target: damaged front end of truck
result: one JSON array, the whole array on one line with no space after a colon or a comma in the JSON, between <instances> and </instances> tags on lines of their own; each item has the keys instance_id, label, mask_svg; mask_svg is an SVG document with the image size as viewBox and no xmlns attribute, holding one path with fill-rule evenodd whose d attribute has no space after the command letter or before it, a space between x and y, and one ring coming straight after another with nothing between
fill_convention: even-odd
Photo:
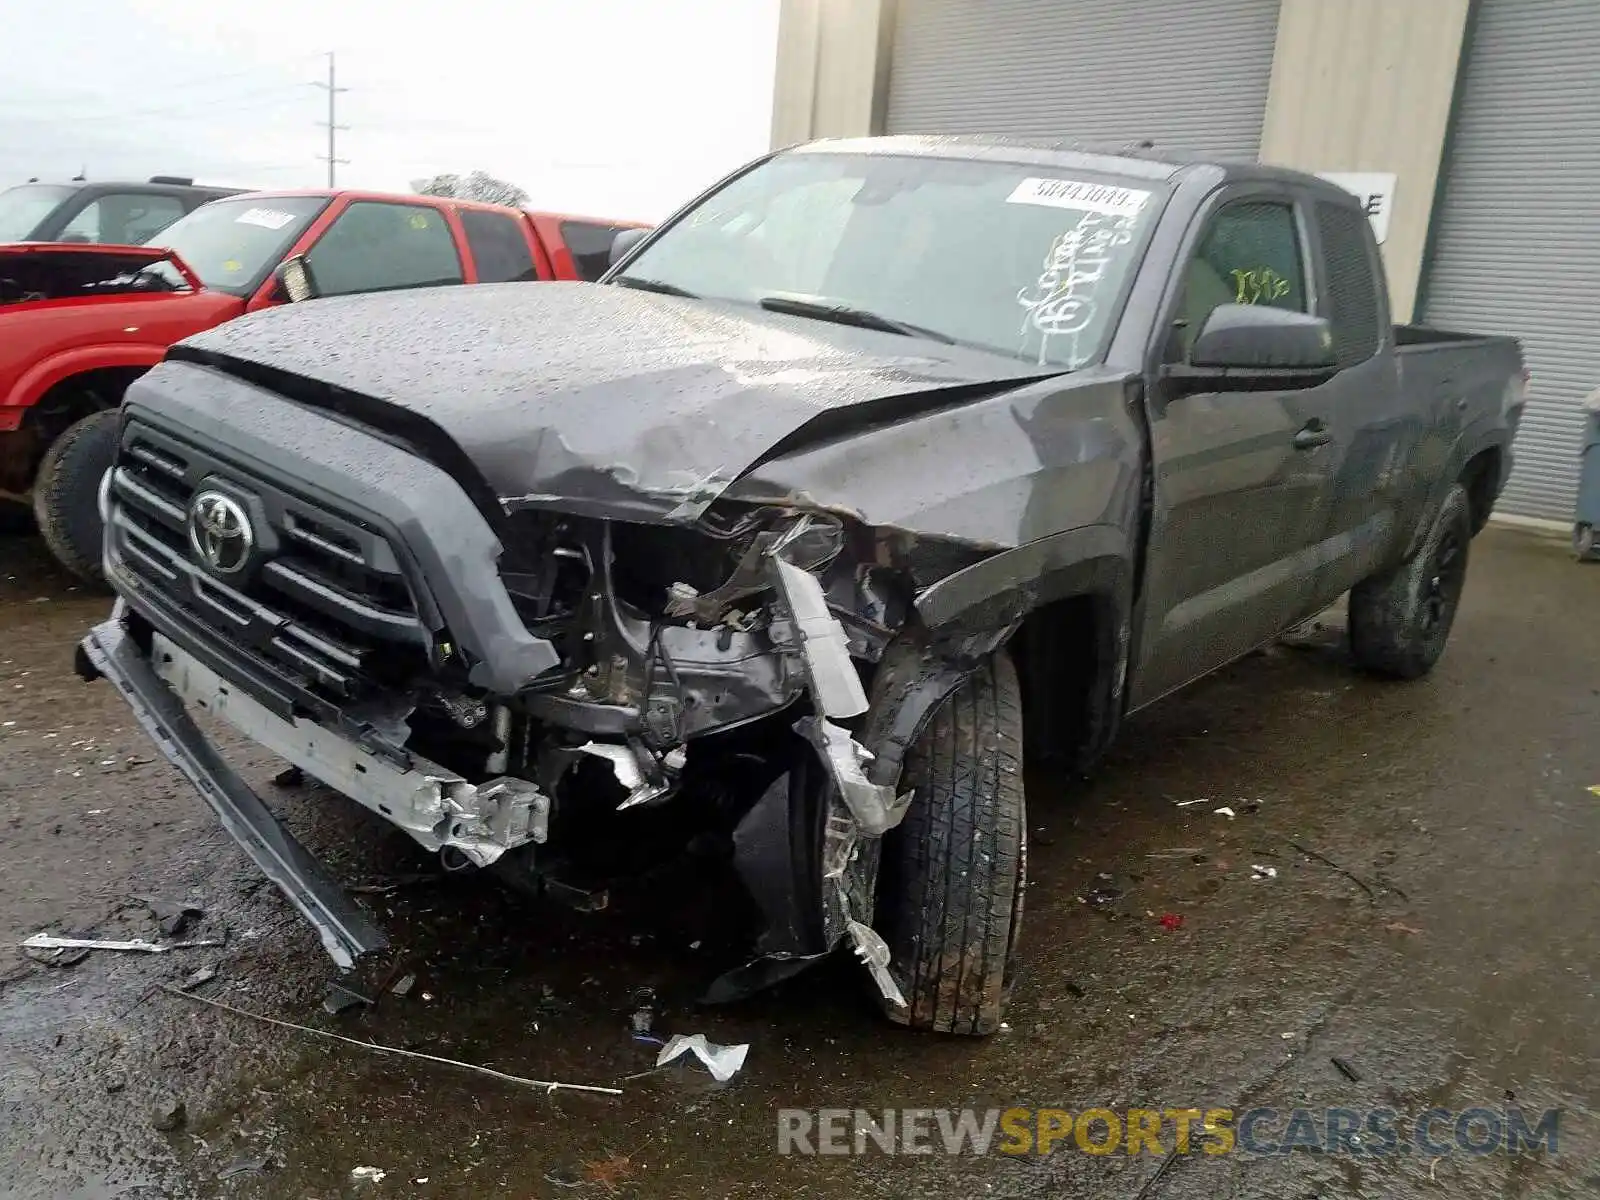
<instances>
[{"instance_id":1,"label":"damaged front end of truck","mask_svg":"<svg viewBox=\"0 0 1600 1200\"><path fill-rule=\"evenodd\" d=\"M850 376L875 394L816 436L796 436L801 401L776 392L743 396L749 410L773 414L754 452L715 439L754 435L729 419L699 434L702 455L758 463L716 476L674 468L665 484L613 464L675 461L594 444L615 430L576 418L529 449L500 445L492 403L480 402L452 428L388 401L204 347L182 347L128 391L116 463L103 485L107 577L120 596L115 614L82 643L79 673L112 679L150 733L345 966L386 940L220 756L192 717L202 710L397 826L451 869L487 868L569 899L590 895L565 869L588 847L718 836L761 918L753 954L714 983L710 998L738 998L848 944L865 964L890 1014L914 1022L875 917L880 849L916 800L903 768L935 711L1016 632L1027 614L1066 590L1126 588L1126 578L1099 569L1122 551L1135 442L1113 419L1127 408L1126 380L1111 374L1074 385L1087 420L1052 426L1044 443L1023 418L1061 386L1023 365L990 381L895 367L894 379ZM1030 479L1069 470L1077 481L1083 528L1028 543ZM1093 676L1120 682L1126 628L1102 622ZM631 439L681 437L693 424L667 408ZM966 465L942 476L926 450L964 440ZM1110 691L1091 706L1106 731L1119 705ZM288 355L269 343L255 360Z\"/></svg>"}]
</instances>

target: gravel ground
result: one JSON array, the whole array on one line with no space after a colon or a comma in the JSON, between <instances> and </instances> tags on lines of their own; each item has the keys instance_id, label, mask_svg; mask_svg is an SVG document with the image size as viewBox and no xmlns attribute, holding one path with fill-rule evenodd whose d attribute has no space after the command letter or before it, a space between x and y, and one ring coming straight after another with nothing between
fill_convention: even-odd
<instances>
[{"instance_id":1,"label":"gravel ground","mask_svg":"<svg viewBox=\"0 0 1600 1200\"><path fill-rule=\"evenodd\" d=\"M188 902L204 910L187 935L226 943L159 956L95 953L68 967L0 955L0 1195L22 1197L642 1196L993 1197L1562 1197L1600 1194L1600 1140L1594 1119L1600 1028L1594 973L1600 954L1600 764L1600 570L1573 565L1558 542L1496 527L1480 538L1450 652L1430 681L1391 686L1356 677L1345 661L1337 617L1138 716L1094 784L1031 777L1027 961L1004 1032L982 1042L910 1035L875 1018L858 967L839 961L734 1008L697 1009L693 999L735 949L743 915L718 870L680 861L588 916L518 900L477 879L440 879L404 838L322 789L270 787L275 764L234 743L235 757L302 838L353 886L430 876L369 899L418 981L409 994L335 1016L320 1007L332 970L312 936L139 733L109 687L72 677L70 648L107 602L72 588L30 537L0 534L0 937L14 943L35 931L152 938L158 929L140 895ZM1460 1109L1561 1107L1557 1154L1288 1154L1088 1155L1066 1142L1051 1156L779 1156L777 1109L1005 1106ZM639 988L654 990L658 1031L751 1044L746 1068L724 1089L686 1071L630 1080L621 1099L550 1094L273 1029L156 991L204 966L219 971L197 994L302 1024L543 1079L608 1084L650 1067L655 1048L629 1036ZM381 1182L352 1179L362 1165L386 1172Z\"/></svg>"}]
</instances>

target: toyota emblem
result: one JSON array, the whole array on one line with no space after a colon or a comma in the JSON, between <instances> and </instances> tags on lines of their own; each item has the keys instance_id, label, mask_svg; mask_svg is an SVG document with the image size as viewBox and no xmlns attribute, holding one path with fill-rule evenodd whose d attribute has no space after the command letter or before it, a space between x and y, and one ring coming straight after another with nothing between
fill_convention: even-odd
<instances>
[{"instance_id":1,"label":"toyota emblem","mask_svg":"<svg viewBox=\"0 0 1600 1200\"><path fill-rule=\"evenodd\" d=\"M189 540L196 555L211 571L222 575L235 574L244 568L250 560L255 538L247 513L239 502L223 493L209 489L196 495L189 505L188 516Z\"/></svg>"}]
</instances>

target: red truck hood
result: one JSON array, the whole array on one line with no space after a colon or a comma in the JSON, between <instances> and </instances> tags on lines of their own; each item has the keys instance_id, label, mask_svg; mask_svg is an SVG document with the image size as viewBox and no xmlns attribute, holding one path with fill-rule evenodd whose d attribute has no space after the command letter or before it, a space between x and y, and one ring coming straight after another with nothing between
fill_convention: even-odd
<instances>
[{"instance_id":1,"label":"red truck hood","mask_svg":"<svg viewBox=\"0 0 1600 1200\"><path fill-rule=\"evenodd\" d=\"M140 268L162 259L172 263L192 291L199 292L204 286L183 261L172 251L146 246L35 242L0 244L0 308L9 309L21 304L66 299L89 299L107 302L146 297L152 293L151 280L145 276L136 285L131 276Z\"/></svg>"}]
</instances>

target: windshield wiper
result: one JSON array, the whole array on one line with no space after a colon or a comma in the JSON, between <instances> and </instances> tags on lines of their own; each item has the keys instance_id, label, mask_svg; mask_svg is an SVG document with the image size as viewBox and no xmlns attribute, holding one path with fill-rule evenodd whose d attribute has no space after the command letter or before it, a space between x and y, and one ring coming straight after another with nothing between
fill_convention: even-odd
<instances>
[{"instance_id":1,"label":"windshield wiper","mask_svg":"<svg viewBox=\"0 0 1600 1200\"><path fill-rule=\"evenodd\" d=\"M784 295L762 297L757 303L765 310L937 341L944 344L955 344L955 339L943 333L866 310L824 301Z\"/></svg>"},{"instance_id":2,"label":"windshield wiper","mask_svg":"<svg viewBox=\"0 0 1600 1200\"><path fill-rule=\"evenodd\" d=\"M659 280L623 275L615 278L612 282L618 285L682 298L699 299L697 295L676 285Z\"/></svg>"}]
</instances>

